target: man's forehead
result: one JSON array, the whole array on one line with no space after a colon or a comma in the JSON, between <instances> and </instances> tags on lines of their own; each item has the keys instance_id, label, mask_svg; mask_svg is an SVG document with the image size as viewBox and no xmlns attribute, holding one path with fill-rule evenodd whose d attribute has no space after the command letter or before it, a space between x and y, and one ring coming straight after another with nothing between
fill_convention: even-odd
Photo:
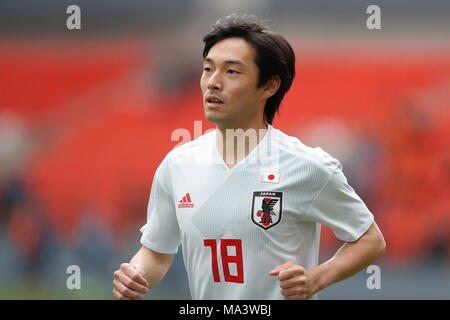
<instances>
[{"instance_id":1,"label":"man's forehead","mask_svg":"<svg viewBox=\"0 0 450 320\"><path fill-rule=\"evenodd\" d=\"M228 64L244 65L253 60L254 51L252 46L243 39L237 38L228 38L218 42L212 46L204 60L206 62Z\"/></svg>"}]
</instances>

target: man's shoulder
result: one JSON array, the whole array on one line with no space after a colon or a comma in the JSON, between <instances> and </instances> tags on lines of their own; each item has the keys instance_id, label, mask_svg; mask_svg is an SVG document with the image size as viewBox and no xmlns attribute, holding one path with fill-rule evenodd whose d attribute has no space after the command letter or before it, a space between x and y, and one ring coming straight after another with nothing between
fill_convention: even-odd
<instances>
[{"instance_id":1,"label":"man's shoulder","mask_svg":"<svg viewBox=\"0 0 450 320\"><path fill-rule=\"evenodd\" d=\"M189 158L195 157L195 158L204 156L206 152L210 151L211 147L214 146L215 138L215 134L214 130L204 134L200 136L195 139L178 146L169 151L166 157L166 160L179 161L185 160Z\"/></svg>"},{"instance_id":2,"label":"man's shoulder","mask_svg":"<svg viewBox=\"0 0 450 320\"><path fill-rule=\"evenodd\" d=\"M339 160L335 158L320 147L315 147L309 146L302 142L298 137L290 136L280 130L276 130L278 138L279 149L284 153L287 158L294 158L295 161L291 162L302 166L305 165L313 169L324 170L330 173L334 172L336 169L341 167Z\"/></svg>"}]
</instances>

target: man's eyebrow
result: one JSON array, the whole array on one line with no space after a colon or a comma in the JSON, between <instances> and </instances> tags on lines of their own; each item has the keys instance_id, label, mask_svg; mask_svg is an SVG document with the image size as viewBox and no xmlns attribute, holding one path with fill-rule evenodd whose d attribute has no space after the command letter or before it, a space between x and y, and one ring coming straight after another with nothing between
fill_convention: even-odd
<instances>
[{"instance_id":1,"label":"man's eyebrow","mask_svg":"<svg viewBox=\"0 0 450 320\"><path fill-rule=\"evenodd\" d=\"M225 59L224 64L233 64L240 65L244 66L244 63L242 61L238 60L226 60ZM210 58L206 57L205 59L204 57L204 62L207 62L214 63L214 60Z\"/></svg>"}]
</instances>

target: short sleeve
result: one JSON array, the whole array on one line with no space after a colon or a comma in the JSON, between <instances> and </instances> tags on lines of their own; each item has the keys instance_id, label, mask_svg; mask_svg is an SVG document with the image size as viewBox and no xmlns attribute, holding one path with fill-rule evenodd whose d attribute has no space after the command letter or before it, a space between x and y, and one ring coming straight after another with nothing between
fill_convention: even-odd
<instances>
[{"instance_id":1,"label":"short sleeve","mask_svg":"<svg viewBox=\"0 0 450 320\"><path fill-rule=\"evenodd\" d=\"M176 214L175 206L171 195L166 185L170 185L166 181L169 176L168 172L167 163L163 162L155 173L150 194L147 210L147 222L140 230L142 233L141 244L159 253L172 254L177 253L180 242L180 232Z\"/></svg>"},{"instance_id":2,"label":"short sleeve","mask_svg":"<svg viewBox=\"0 0 450 320\"><path fill-rule=\"evenodd\" d=\"M374 220L373 215L362 200L348 183L339 163L338 168L332 173L329 179L313 201L306 215L305 220L322 224L331 228L338 239L348 242L353 242L359 239L369 228Z\"/></svg>"}]
</instances>

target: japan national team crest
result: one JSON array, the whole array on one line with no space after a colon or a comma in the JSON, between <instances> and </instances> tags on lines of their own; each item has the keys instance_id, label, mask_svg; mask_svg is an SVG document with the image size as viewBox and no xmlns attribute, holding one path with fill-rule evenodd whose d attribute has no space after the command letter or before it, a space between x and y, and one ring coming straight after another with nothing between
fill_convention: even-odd
<instances>
[{"instance_id":1,"label":"japan national team crest","mask_svg":"<svg viewBox=\"0 0 450 320\"><path fill-rule=\"evenodd\" d=\"M282 211L282 192L263 191L253 192L252 217L252 221L257 225L266 230L276 225L281 221Z\"/></svg>"}]
</instances>

